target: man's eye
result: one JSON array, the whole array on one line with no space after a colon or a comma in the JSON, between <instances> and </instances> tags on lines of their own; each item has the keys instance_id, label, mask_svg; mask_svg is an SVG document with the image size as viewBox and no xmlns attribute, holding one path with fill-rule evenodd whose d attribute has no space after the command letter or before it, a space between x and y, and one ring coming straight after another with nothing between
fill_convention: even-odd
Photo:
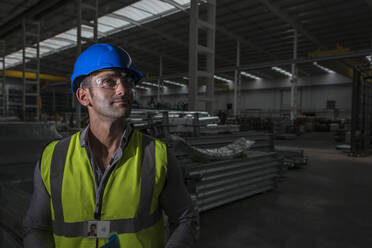
<instances>
[{"instance_id":1,"label":"man's eye","mask_svg":"<svg viewBox=\"0 0 372 248\"><path fill-rule=\"evenodd\" d=\"M102 82L103 86L107 86L111 87L116 85L116 81L110 78L108 79L104 79Z\"/></svg>"},{"instance_id":2,"label":"man's eye","mask_svg":"<svg viewBox=\"0 0 372 248\"><path fill-rule=\"evenodd\" d=\"M127 78L123 78L122 81L126 87L130 87L130 88L134 86L134 79L131 77L125 77Z\"/></svg>"}]
</instances>

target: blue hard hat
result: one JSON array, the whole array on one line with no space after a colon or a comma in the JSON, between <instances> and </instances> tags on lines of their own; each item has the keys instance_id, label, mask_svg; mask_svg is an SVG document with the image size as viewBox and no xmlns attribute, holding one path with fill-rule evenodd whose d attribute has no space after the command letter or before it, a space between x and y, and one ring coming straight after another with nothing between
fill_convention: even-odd
<instances>
[{"instance_id":1,"label":"blue hard hat","mask_svg":"<svg viewBox=\"0 0 372 248\"><path fill-rule=\"evenodd\" d=\"M84 78L93 72L106 69L121 70L131 73L134 78L136 83L145 76L143 74L135 69L133 62L129 54L123 49L119 47L113 45L102 43L98 43L91 46L81 53L75 63L73 73L71 77L71 90L75 93L81 82Z\"/></svg>"}]
</instances>

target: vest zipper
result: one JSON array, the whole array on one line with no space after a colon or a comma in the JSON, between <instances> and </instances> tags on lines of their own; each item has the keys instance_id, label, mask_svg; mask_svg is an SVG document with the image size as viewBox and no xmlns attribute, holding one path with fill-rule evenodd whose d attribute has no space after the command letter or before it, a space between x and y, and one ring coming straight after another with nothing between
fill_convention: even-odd
<instances>
[{"instance_id":1,"label":"vest zipper","mask_svg":"<svg viewBox=\"0 0 372 248\"><path fill-rule=\"evenodd\" d=\"M105 186L106 188L107 181L113 170L115 166L113 165L112 164L113 160L111 160L110 163L110 168L107 172L106 170L103 175L99 184L98 186L96 180L95 176L94 178L94 181L96 189L96 208L94 214L95 221L96 220L100 220L101 218L102 202ZM99 248L99 240L97 237L96 242L96 248Z\"/></svg>"}]
</instances>

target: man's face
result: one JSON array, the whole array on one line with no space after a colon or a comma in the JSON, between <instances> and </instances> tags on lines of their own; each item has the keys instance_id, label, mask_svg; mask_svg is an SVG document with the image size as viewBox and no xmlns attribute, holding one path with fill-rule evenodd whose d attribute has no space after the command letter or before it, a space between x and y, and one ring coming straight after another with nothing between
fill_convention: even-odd
<instances>
[{"instance_id":1,"label":"man's face","mask_svg":"<svg viewBox=\"0 0 372 248\"><path fill-rule=\"evenodd\" d=\"M90 227L90 231L95 232L96 230L96 225L91 225Z\"/></svg>"},{"instance_id":2,"label":"man's face","mask_svg":"<svg viewBox=\"0 0 372 248\"><path fill-rule=\"evenodd\" d=\"M91 75L89 85L85 86L90 89L83 89L87 95L87 106L90 114L94 114L103 117L111 119L127 118L130 114L133 100L133 84L129 79L127 82L125 72L113 71L107 70L109 71L104 71Z\"/></svg>"}]
</instances>

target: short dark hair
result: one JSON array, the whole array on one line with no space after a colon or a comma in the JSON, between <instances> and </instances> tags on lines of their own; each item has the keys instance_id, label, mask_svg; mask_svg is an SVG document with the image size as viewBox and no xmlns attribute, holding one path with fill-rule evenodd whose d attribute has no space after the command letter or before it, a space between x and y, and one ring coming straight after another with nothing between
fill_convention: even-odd
<instances>
[{"instance_id":1,"label":"short dark hair","mask_svg":"<svg viewBox=\"0 0 372 248\"><path fill-rule=\"evenodd\" d=\"M92 76L90 75L86 76L82 79L82 80L79 87L82 88L88 88L91 95L93 98L93 92L91 88L92 87L87 87L91 84L91 80Z\"/></svg>"},{"instance_id":2,"label":"short dark hair","mask_svg":"<svg viewBox=\"0 0 372 248\"><path fill-rule=\"evenodd\" d=\"M86 87L90 84L91 78L89 75L87 76L85 76L80 83L79 87L82 88Z\"/></svg>"}]
</instances>

